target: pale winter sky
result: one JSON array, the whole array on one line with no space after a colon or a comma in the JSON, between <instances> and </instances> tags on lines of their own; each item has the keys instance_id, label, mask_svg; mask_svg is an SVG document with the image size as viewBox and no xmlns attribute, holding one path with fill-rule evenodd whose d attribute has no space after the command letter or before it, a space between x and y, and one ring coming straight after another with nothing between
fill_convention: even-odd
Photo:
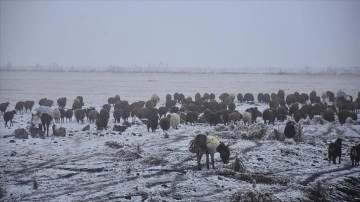
<instances>
[{"instance_id":1,"label":"pale winter sky","mask_svg":"<svg viewBox=\"0 0 360 202\"><path fill-rule=\"evenodd\" d=\"M6 66L10 61L12 65L34 65L38 63L45 65L56 63L62 66L81 66L106 67L110 65L125 66L141 65L145 67L150 66L195 67L316 67L360 67L360 1L202 1L118 1L65 1L61 0L53 1L8 1L0 0L0 64Z\"/></svg>"}]
</instances>

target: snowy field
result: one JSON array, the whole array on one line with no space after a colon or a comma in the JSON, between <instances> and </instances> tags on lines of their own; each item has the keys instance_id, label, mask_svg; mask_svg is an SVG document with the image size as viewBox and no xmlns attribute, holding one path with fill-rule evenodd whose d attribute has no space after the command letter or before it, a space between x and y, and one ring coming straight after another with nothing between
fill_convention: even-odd
<instances>
[{"instance_id":1,"label":"snowy field","mask_svg":"<svg viewBox=\"0 0 360 202\"><path fill-rule=\"evenodd\" d=\"M350 147L360 143L360 126L359 121L342 125L337 121L332 123L324 121L318 117L313 120L302 120L299 127L303 137L299 142L289 139L280 141L276 138L278 133L284 133L285 123L277 122L273 125L264 125L261 117L251 126L235 125L225 126L221 124L215 127L207 124L187 125L182 122L178 130L169 129L169 138L164 138L162 130L158 129L154 132L148 132L146 126L138 119L124 132L113 131L114 121L111 115L108 130L98 131L94 124L90 124L90 130L82 131L89 124L86 120L83 124L74 122L56 123L56 127L66 127L66 137L54 137L50 131L50 137L43 139L39 138L19 139L14 138L14 130L20 128L29 128L31 113L15 114L13 127L4 127L4 119L0 118L0 154L0 201L262 201L315 201L321 199L328 201L353 201L360 200L360 166L352 167L349 154ZM308 93L314 90L319 94L328 90L336 92L340 89L356 98L360 87L359 76L333 75L300 75L182 74L141 73L133 74L66 72L59 73L43 72L8 72L0 71L0 103L10 102L9 110L13 110L17 101L33 100L36 104L42 98L47 98L55 101L53 109L57 108L56 100L61 97L68 97L66 108L70 108L75 97L80 95L84 97L85 107L95 107L99 111L102 105L107 103L107 98L119 94L122 100L131 102L150 99L152 94L159 94L160 100L156 107L164 106L166 94L182 93L186 96L194 99L195 93L214 93L217 97L222 93L253 93L256 99L257 93L275 93L282 88L286 94L295 92ZM196 165L196 156L188 151L188 143L199 133L219 136L220 140L230 145L230 164L223 164L218 153L215 156L215 169L206 170L205 158L202 159L203 170L198 171ZM341 164L330 164L327 159L327 150L329 143L339 137L343 139ZM261 103L245 104L236 102L236 110L243 113L247 108L257 106L260 112L269 107ZM240 157L245 170L241 172L235 172L233 168L236 154ZM255 138L249 134L257 134Z\"/></svg>"}]
</instances>

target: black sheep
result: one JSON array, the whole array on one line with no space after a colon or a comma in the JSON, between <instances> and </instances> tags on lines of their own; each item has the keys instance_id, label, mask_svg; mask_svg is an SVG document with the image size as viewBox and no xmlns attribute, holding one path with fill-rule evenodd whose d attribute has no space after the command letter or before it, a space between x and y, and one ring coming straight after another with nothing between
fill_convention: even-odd
<instances>
[{"instance_id":1,"label":"black sheep","mask_svg":"<svg viewBox=\"0 0 360 202\"><path fill-rule=\"evenodd\" d=\"M352 166L359 165L360 157L360 144L356 146L354 146L352 147L350 153L350 157L352 162Z\"/></svg>"},{"instance_id":2,"label":"black sheep","mask_svg":"<svg viewBox=\"0 0 360 202\"><path fill-rule=\"evenodd\" d=\"M123 109L115 108L113 112L113 116L115 120L115 122L120 123L120 120L122 116L123 111L121 110Z\"/></svg>"},{"instance_id":3,"label":"black sheep","mask_svg":"<svg viewBox=\"0 0 360 202\"><path fill-rule=\"evenodd\" d=\"M4 114L7 108L10 104L11 103L7 102L5 103L1 103L0 106L0 110L2 113L3 114Z\"/></svg>"},{"instance_id":4,"label":"black sheep","mask_svg":"<svg viewBox=\"0 0 360 202\"><path fill-rule=\"evenodd\" d=\"M25 101L24 104L25 109L26 113L28 109L31 113L32 108L34 105L34 101Z\"/></svg>"},{"instance_id":5,"label":"black sheep","mask_svg":"<svg viewBox=\"0 0 360 202\"><path fill-rule=\"evenodd\" d=\"M343 110L338 113L338 118L341 125L342 125L347 121L345 120L349 117L353 119L355 122L357 119L357 115L356 113L345 110Z\"/></svg>"},{"instance_id":6,"label":"black sheep","mask_svg":"<svg viewBox=\"0 0 360 202\"><path fill-rule=\"evenodd\" d=\"M21 114L23 114L24 104L24 102L22 101L18 101L20 102L17 102L15 106L15 110Z\"/></svg>"},{"instance_id":7,"label":"black sheep","mask_svg":"<svg viewBox=\"0 0 360 202\"><path fill-rule=\"evenodd\" d=\"M100 111L98 118L96 120L96 125L98 130L102 130L107 128L109 117L109 112L106 108L102 108Z\"/></svg>"},{"instance_id":8,"label":"black sheep","mask_svg":"<svg viewBox=\"0 0 360 202\"><path fill-rule=\"evenodd\" d=\"M67 120L71 121L73 116L73 110L71 109L69 109L65 111L65 116L67 122Z\"/></svg>"},{"instance_id":9,"label":"black sheep","mask_svg":"<svg viewBox=\"0 0 360 202\"><path fill-rule=\"evenodd\" d=\"M295 123L293 121L289 121L289 123L288 121L285 127L284 132L286 138L293 138L296 134Z\"/></svg>"},{"instance_id":10,"label":"black sheep","mask_svg":"<svg viewBox=\"0 0 360 202\"><path fill-rule=\"evenodd\" d=\"M14 110L10 111L8 111L4 113L3 117L5 122L5 127L7 127L7 122L10 121L10 124L8 125L13 126L13 121L12 121L14 117L14 114L16 114L16 111Z\"/></svg>"},{"instance_id":11,"label":"black sheep","mask_svg":"<svg viewBox=\"0 0 360 202\"><path fill-rule=\"evenodd\" d=\"M185 119L186 124L188 122L190 122L190 125L192 125L196 123L198 119L198 113L195 111L188 111L186 115L186 121Z\"/></svg>"},{"instance_id":12,"label":"black sheep","mask_svg":"<svg viewBox=\"0 0 360 202\"><path fill-rule=\"evenodd\" d=\"M164 116L165 118L168 111L169 111L167 107L165 107L161 106L161 108L160 106L158 110L159 118L162 118Z\"/></svg>"},{"instance_id":13,"label":"black sheep","mask_svg":"<svg viewBox=\"0 0 360 202\"><path fill-rule=\"evenodd\" d=\"M150 132L149 130L151 127L152 132L155 132L156 128L157 130L158 124L158 119L159 119L158 115L153 115L148 118L147 127L148 132Z\"/></svg>"},{"instance_id":14,"label":"black sheep","mask_svg":"<svg viewBox=\"0 0 360 202\"><path fill-rule=\"evenodd\" d=\"M76 110L75 110L74 114L78 124L79 122L80 120L83 124L84 123L84 119L86 115L86 109L78 109Z\"/></svg>"},{"instance_id":15,"label":"black sheep","mask_svg":"<svg viewBox=\"0 0 360 202\"><path fill-rule=\"evenodd\" d=\"M169 118L165 117L161 119L159 124L160 124L161 129L165 132L170 128L170 122Z\"/></svg>"},{"instance_id":16,"label":"black sheep","mask_svg":"<svg viewBox=\"0 0 360 202\"><path fill-rule=\"evenodd\" d=\"M65 97L60 97L62 98L58 98L57 103L60 109L61 108L65 108L66 104L66 102L67 98Z\"/></svg>"},{"instance_id":17,"label":"black sheep","mask_svg":"<svg viewBox=\"0 0 360 202\"><path fill-rule=\"evenodd\" d=\"M333 161L333 164L336 164L336 157L339 157L339 165L341 162L341 145L342 139L338 138L334 143L331 142L328 148L328 159L330 164L331 160Z\"/></svg>"},{"instance_id":18,"label":"black sheep","mask_svg":"<svg viewBox=\"0 0 360 202\"><path fill-rule=\"evenodd\" d=\"M268 121L269 124L272 123L274 124L275 118L275 112L273 110L269 109L265 109L263 113L263 118L265 125L267 122L265 121Z\"/></svg>"}]
</instances>

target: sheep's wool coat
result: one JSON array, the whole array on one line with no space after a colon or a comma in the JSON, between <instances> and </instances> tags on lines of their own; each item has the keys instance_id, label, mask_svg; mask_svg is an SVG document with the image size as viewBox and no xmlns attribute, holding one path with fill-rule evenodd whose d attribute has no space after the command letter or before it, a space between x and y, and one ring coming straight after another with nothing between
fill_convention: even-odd
<instances>
[{"instance_id":1,"label":"sheep's wool coat","mask_svg":"<svg viewBox=\"0 0 360 202\"><path fill-rule=\"evenodd\" d=\"M180 123L180 117L179 115L174 113L175 114L171 114L170 117L170 125L174 128L176 128Z\"/></svg>"}]
</instances>

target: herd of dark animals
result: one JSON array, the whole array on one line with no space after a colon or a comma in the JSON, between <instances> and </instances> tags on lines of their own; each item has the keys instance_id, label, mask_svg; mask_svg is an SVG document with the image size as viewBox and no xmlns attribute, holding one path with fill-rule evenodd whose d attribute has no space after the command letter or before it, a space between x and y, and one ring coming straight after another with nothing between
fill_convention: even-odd
<instances>
[{"instance_id":1,"label":"herd of dark animals","mask_svg":"<svg viewBox=\"0 0 360 202\"><path fill-rule=\"evenodd\" d=\"M216 101L215 94L210 94L206 93L202 96L197 92L195 96L195 100L180 93L175 93L173 97L169 94L166 95L166 99L165 106L155 108L160 99L155 93L148 101L140 101L129 104L127 100L121 100L119 95L108 98L108 103L103 105L99 113L94 107L84 108L83 96L78 96L74 101L71 109L65 109L67 98L62 97L57 100L58 107L57 112L51 116L45 113L41 115L42 128L39 129L46 131L48 138L50 123L54 120L56 122L72 121L73 115L77 122L84 123L85 116L90 123L95 123L98 129L102 130L107 128L110 115L110 108L114 107L113 114L114 119L118 124L122 118L126 124L130 116L134 119L136 117L147 122L147 130L154 132L160 126L163 131L167 131L170 127L169 116L166 116L167 113L177 113L186 124L207 123L214 126L220 123L228 124L232 122L238 122L242 120L244 124L250 124L255 122L258 117L262 117L265 124L274 124L275 120L282 122L286 120L288 116L292 117L294 121L288 121L285 128L284 133L287 138L293 138L296 132L295 123L308 117L311 119L317 115L330 122L334 122L336 114L339 122L342 126L348 119L357 120L357 113L360 109L360 91L357 98L354 102L352 96L335 96L334 92L328 91L319 97L314 90L309 94L296 92L285 97L285 91L279 90L277 94L259 93L257 97L258 102L269 104L269 108L261 112L255 107L248 108L245 112L241 113L235 110L236 106L234 102L235 98L234 94L223 93L219 96L220 102ZM219 152L224 164L229 158L229 151L227 146L220 142L215 150L212 148L207 147L206 136L198 134L192 142L190 151L197 154L198 166L200 170L200 163L202 155L206 153L208 165L208 155L210 154L213 164L213 156L216 151ZM34 101L16 102L15 110L6 111L10 103L8 102L0 104L0 110L3 114L5 126L13 126L13 120L15 113L23 114L25 109L26 114L28 110L31 112L34 105ZM330 143L328 150L329 163L332 159L335 164L335 160L338 156L341 164L341 139L337 139L334 143ZM360 145L352 146L350 154L352 165L358 165L360 157ZM243 95L240 92L236 97L238 102L247 102L253 103L255 99L252 93L247 93ZM53 106L54 102L48 98L44 98L39 101L39 105L49 107ZM329 106L325 100L332 104ZM181 104L180 108L175 105Z\"/></svg>"}]
</instances>

